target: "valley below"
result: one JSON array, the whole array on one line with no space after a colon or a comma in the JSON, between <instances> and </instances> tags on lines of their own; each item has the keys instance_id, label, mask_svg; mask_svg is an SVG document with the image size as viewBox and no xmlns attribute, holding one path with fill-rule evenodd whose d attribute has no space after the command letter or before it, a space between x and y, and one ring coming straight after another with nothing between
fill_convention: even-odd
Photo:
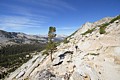
<instances>
[{"instance_id":1,"label":"valley below","mask_svg":"<svg viewBox=\"0 0 120 80\"><path fill-rule=\"evenodd\" d=\"M37 55L40 52L46 48L47 40L48 39L47 36L30 35L29 35L22 33L18 32L20 33L14 32L8 32L1 30L0 31L0 79L4 79L6 76L10 75L10 73L14 71L28 61L33 58L33 56ZM64 39L66 37L61 35L58 36L58 37L53 40L57 43L58 43Z\"/></svg>"}]
</instances>

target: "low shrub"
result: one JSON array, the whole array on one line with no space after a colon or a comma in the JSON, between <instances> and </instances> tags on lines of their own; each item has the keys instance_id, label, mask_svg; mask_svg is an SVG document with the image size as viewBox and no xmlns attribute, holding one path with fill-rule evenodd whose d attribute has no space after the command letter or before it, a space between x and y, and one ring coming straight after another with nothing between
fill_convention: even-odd
<instances>
[{"instance_id":1,"label":"low shrub","mask_svg":"<svg viewBox=\"0 0 120 80\"><path fill-rule=\"evenodd\" d=\"M94 27L93 29L89 29L85 32L80 35L85 35L89 33L92 33L95 29Z\"/></svg>"},{"instance_id":2,"label":"low shrub","mask_svg":"<svg viewBox=\"0 0 120 80\"><path fill-rule=\"evenodd\" d=\"M106 28L109 24L110 23L106 23L102 24L100 27L99 25L100 29L99 27L99 33L102 34L106 33L105 28L106 30Z\"/></svg>"},{"instance_id":3,"label":"low shrub","mask_svg":"<svg viewBox=\"0 0 120 80\"><path fill-rule=\"evenodd\" d=\"M117 20L120 19L120 15L116 17L109 22L112 23Z\"/></svg>"}]
</instances>

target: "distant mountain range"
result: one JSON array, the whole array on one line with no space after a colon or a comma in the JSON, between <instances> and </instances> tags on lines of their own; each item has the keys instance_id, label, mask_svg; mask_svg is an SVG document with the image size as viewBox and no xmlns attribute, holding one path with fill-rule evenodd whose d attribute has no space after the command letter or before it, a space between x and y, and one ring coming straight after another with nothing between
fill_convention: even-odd
<instances>
[{"instance_id":1,"label":"distant mountain range","mask_svg":"<svg viewBox=\"0 0 120 80\"><path fill-rule=\"evenodd\" d=\"M29 35L24 33L18 32L9 32L2 30L0 30L0 45L14 44L26 44L39 43L46 43L48 38L47 35ZM65 37L66 39L66 35L57 35L55 39L53 40L58 41L60 41L64 40Z\"/></svg>"}]
</instances>

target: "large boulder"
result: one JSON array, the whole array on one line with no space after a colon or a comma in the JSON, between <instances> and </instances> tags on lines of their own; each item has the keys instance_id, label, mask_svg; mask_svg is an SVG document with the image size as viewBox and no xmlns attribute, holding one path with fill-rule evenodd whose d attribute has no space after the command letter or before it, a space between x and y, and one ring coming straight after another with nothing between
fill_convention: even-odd
<instances>
[{"instance_id":1,"label":"large boulder","mask_svg":"<svg viewBox=\"0 0 120 80\"><path fill-rule=\"evenodd\" d=\"M62 80L60 79L62 78L58 77L49 71L44 69L45 70L40 71L39 74L38 80Z\"/></svg>"}]
</instances>

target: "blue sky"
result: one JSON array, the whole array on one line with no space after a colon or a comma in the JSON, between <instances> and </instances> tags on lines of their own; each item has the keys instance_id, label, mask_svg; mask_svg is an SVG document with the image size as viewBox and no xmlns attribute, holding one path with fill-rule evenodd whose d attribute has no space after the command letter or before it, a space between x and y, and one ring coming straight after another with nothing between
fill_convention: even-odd
<instances>
[{"instance_id":1,"label":"blue sky","mask_svg":"<svg viewBox=\"0 0 120 80\"><path fill-rule=\"evenodd\" d=\"M79 28L80 28L80 26L86 22L93 22L105 17L111 16L112 17L120 14L120 0L0 0L0 29L8 31L21 32L27 33L30 34L47 34L49 26L55 26L57 30L57 34L64 34L69 35Z\"/></svg>"}]
</instances>

